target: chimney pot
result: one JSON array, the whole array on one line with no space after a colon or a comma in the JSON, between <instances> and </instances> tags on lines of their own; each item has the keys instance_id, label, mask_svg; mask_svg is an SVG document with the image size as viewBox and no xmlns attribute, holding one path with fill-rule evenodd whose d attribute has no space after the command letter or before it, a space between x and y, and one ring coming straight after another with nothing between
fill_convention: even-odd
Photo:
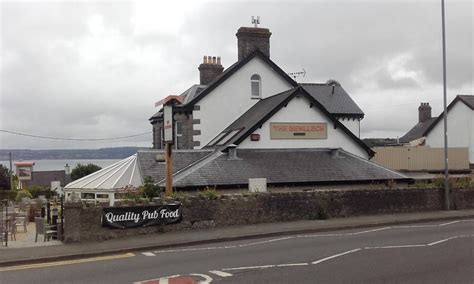
<instances>
[{"instance_id":1,"label":"chimney pot","mask_svg":"<svg viewBox=\"0 0 474 284\"><path fill-rule=\"evenodd\" d=\"M232 144L227 147L228 151L228 159L231 160L239 160L238 156L237 155L237 145L233 144Z\"/></svg>"},{"instance_id":2,"label":"chimney pot","mask_svg":"<svg viewBox=\"0 0 474 284\"><path fill-rule=\"evenodd\" d=\"M202 85L206 85L209 83L222 73L224 68L221 64L221 62L220 57L212 56L204 56L203 59L203 63L199 65L198 69L200 72L200 84Z\"/></svg>"}]
</instances>

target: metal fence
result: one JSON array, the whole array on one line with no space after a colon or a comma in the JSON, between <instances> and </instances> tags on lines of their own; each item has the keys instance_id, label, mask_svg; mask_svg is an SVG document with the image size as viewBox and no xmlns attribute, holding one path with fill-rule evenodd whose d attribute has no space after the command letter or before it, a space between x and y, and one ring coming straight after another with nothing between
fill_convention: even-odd
<instances>
[{"instance_id":1,"label":"metal fence","mask_svg":"<svg viewBox=\"0 0 474 284\"><path fill-rule=\"evenodd\" d=\"M1 246L8 246L8 223L7 219L8 213L8 201L6 200L0 200L0 238Z\"/></svg>"}]
</instances>

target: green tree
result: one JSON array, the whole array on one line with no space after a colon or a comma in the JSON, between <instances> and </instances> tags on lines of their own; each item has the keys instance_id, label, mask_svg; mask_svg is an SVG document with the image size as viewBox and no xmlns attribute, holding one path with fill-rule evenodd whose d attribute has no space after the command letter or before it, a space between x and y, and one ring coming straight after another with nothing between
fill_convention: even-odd
<instances>
[{"instance_id":1,"label":"green tree","mask_svg":"<svg viewBox=\"0 0 474 284\"><path fill-rule=\"evenodd\" d=\"M102 168L96 165L91 163L84 165L79 163L71 172L71 180L73 181L78 179L95 172L101 169Z\"/></svg>"},{"instance_id":2,"label":"green tree","mask_svg":"<svg viewBox=\"0 0 474 284\"><path fill-rule=\"evenodd\" d=\"M154 184L154 180L149 176L146 176L144 179L144 184L143 186L145 197L150 199L150 200L154 197L159 197L161 192L161 188L158 185Z\"/></svg>"},{"instance_id":3,"label":"green tree","mask_svg":"<svg viewBox=\"0 0 474 284\"><path fill-rule=\"evenodd\" d=\"M0 165L0 190L10 190L11 187L10 182L9 169L6 167L2 165Z\"/></svg>"}]
</instances>

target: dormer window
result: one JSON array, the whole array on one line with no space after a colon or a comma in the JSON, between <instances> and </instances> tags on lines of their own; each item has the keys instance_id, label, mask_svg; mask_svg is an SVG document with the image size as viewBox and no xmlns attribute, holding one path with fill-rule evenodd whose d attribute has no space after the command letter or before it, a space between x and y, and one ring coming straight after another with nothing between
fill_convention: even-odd
<instances>
[{"instance_id":1,"label":"dormer window","mask_svg":"<svg viewBox=\"0 0 474 284\"><path fill-rule=\"evenodd\" d=\"M251 76L251 98L261 98L261 77L257 74L255 74Z\"/></svg>"}]
</instances>

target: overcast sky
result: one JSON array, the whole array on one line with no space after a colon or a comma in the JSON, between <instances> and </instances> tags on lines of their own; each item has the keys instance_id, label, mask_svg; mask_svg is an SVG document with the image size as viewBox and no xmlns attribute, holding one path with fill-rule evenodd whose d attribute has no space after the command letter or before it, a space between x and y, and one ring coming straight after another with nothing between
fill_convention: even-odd
<instances>
[{"instance_id":1,"label":"overcast sky","mask_svg":"<svg viewBox=\"0 0 474 284\"><path fill-rule=\"evenodd\" d=\"M324 82L330 79L337 79L366 114L361 124L361 137L402 137L418 120L419 102L429 102L436 117L442 110L442 58L440 1L343 1L232 1L220 2L175 1L127 2L107 1L1 2L0 83L0 129L43 136L71 138L101 138L133 135L152 131L147 119L157 111L153 104L168 95L177 95L199 80L198 66L204 55L221 56L225 69L237 60L236 30L242 26L250 26L251 15L260 15L261 26L271 29L271 59L288 73L306 69L306 77L296 79L300 82ZM458 94L473 94L473 1L448 1L446 7L448 103ZM29 149L92 148L123 146L152 146L151 134L128 139L94 142L52 140L24 137L0 132L0 149Z\"/></svg>"}]
</instances>

